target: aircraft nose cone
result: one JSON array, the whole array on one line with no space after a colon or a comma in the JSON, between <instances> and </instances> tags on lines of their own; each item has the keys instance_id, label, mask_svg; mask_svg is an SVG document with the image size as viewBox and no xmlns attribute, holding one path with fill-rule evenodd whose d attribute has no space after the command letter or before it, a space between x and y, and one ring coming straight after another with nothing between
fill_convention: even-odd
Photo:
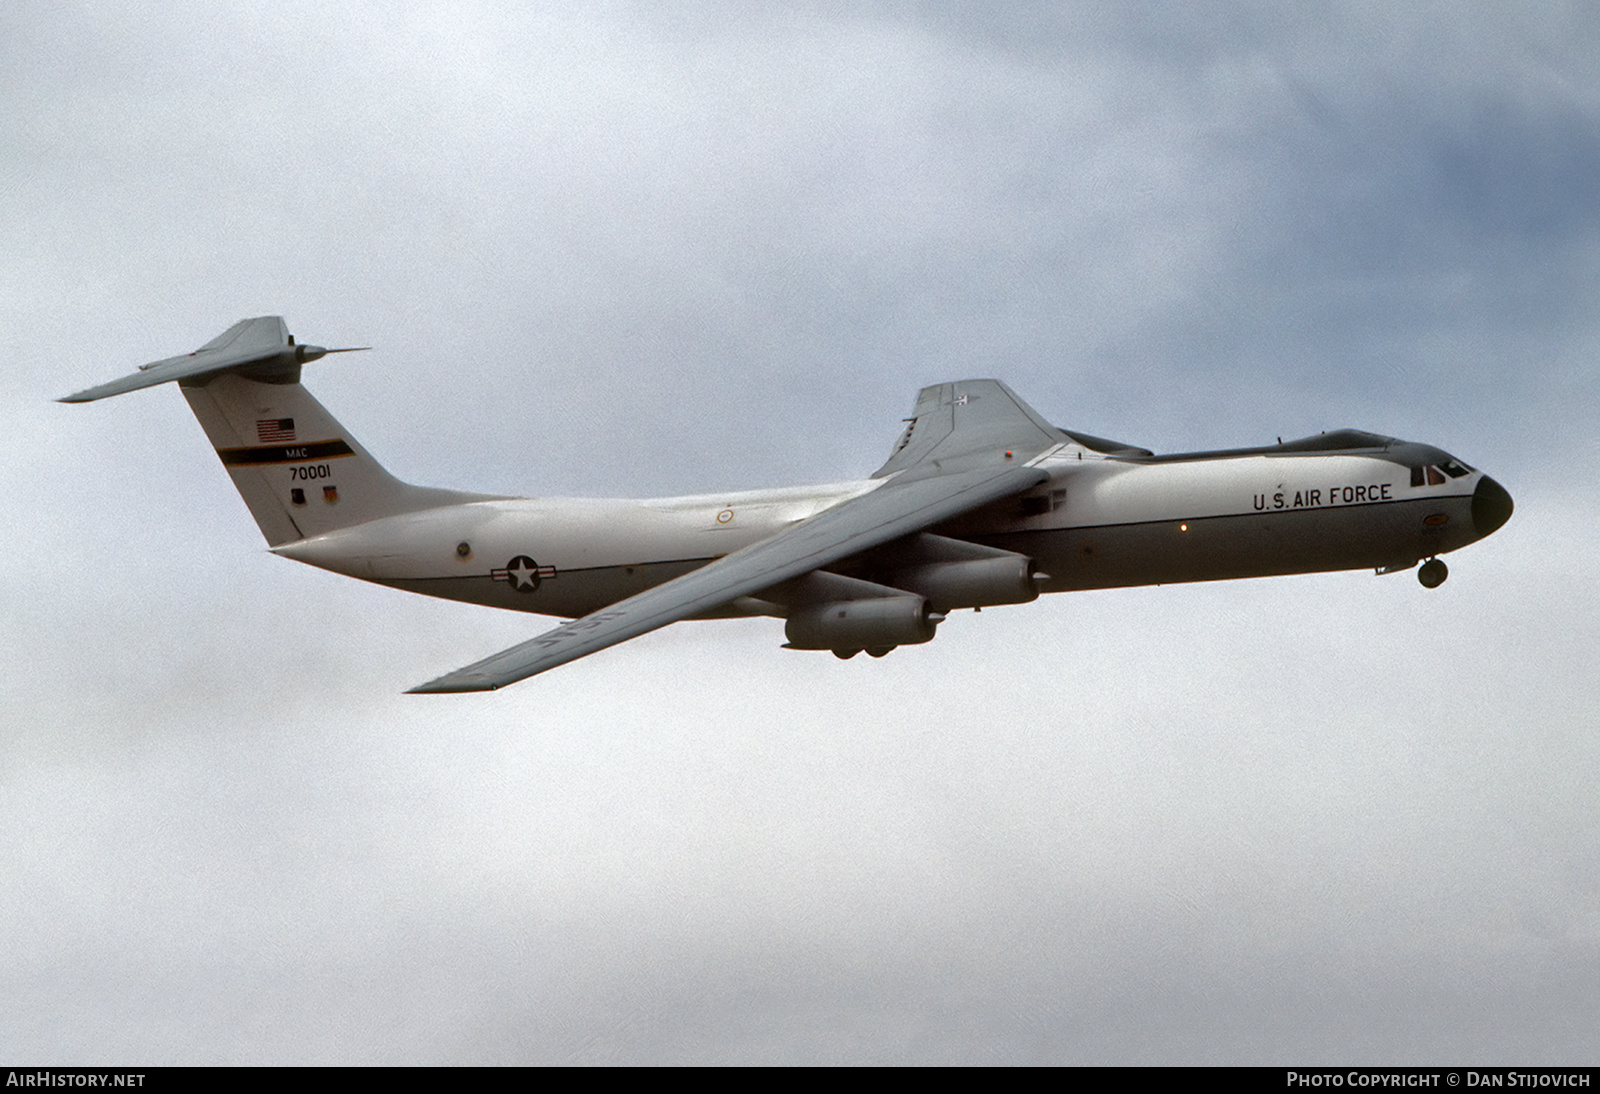
<instances>
[{"instance_id":1,"label":"aircraft nose cone","mask_svg":"<svg viewBox=\"0 0 1600 1094\"><path fill-rule=\"evenodd\" d=\"M1493 479L1485 475L1480 480L1474 492L1471 509L1473 522L1479 537L1485 537L1498 529L1508 521L1514 508L1512 499L1508 492Z\"/></svg>"}]
</instances>

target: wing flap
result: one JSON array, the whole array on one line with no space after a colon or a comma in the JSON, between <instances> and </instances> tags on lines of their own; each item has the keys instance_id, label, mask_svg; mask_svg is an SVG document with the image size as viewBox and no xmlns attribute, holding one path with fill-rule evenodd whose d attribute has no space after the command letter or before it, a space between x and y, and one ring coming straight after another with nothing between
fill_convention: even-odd
<instances>
[{"instance_id":1,"label":"wing flap","mask_svg":"<svg viewBox=\"0 0 1600 1094\"><path fill-rule=\"evenodd\" d=\"M958 472L893 478L877 489L844 502L770 538L733 553L688 574L556 628L519 645L412 689L412 693L447 693L494 690L830 564L838 560L939 523L986 504L1026 491L1049 478L1043 470L1008 461Z\"/></svg>"}]
</instances>

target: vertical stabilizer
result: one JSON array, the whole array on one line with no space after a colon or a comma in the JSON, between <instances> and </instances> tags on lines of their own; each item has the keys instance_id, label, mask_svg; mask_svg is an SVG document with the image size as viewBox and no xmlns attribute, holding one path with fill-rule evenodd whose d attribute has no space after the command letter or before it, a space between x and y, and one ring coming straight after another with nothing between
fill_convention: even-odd
<instances>
[{"instance_id":1,"label":"vertical stabilizer","mask_svg":"<svg viewBox=\"0 0 1600 1094\"><path fill-rule=\"evenodd\" d=\"M481 495L409 485L393 477L356 442L297 379L272 382L247 378L234 372L221 372L179 383L183 393L271 547L389 515L482 499Z\"/></svg>"}]
</instances>

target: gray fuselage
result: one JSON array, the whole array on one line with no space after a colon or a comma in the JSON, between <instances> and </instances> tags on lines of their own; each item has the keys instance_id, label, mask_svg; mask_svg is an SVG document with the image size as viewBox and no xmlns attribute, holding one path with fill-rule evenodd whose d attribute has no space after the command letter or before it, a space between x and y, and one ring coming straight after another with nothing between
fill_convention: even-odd
<instances>
[{"instance_id":1,"label":"gray fuselage","mask_svg":"<svg viewBox=\"0 0 1600 1094\"><path fill-rule=\"evenodd\" d=\"M1271 447L1161 456L1117 445L1108 453L1074 442L1034 460L1051 478L1039 487L927 531L1030 556L1043 576L1039 590L1049 592L1353 569L1396 570L1467 545L1497 529L1511 515L1511 498L1494 480L1431 447L1348 430ZM429 595L567 618L579 617L697 568L884 484L882 480L655 500L495 499L401 514L276 547L282 555L359 578ZM872 581L879 576L881 550L846 561L835 572ZM746 599L714 614L763 614L772 605Z\"/></svg>"}]
</instances>

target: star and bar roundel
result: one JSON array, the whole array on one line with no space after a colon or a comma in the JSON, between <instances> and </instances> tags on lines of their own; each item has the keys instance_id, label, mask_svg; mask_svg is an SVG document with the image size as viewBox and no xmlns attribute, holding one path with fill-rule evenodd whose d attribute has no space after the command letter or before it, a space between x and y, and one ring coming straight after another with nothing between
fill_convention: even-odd
<instances>
[{"instance_id":1,"label":"star and bar roundel","mask_svg":"<svg viewBox=\"0 0 1600 1094\"><path fill-rule=\"evenodd\" d=\"M513 590L524 593L531 593L537 590L543 580L556 577L557 573L555 566L541 566L533 559L525 555L517 555L505 567L493 569L491 573L492 580L508 582Z\"/></svg>"}]
</instances>

